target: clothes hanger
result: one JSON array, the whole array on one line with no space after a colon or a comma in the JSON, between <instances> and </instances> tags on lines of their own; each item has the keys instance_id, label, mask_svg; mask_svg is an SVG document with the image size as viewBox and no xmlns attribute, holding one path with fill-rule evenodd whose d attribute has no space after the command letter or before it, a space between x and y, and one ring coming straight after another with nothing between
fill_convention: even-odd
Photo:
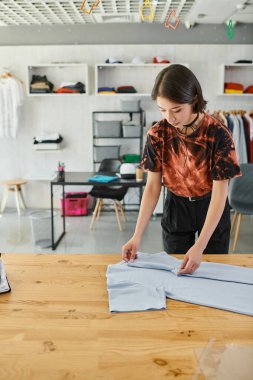
<instances>
[{"instance_id":1,"label":"clothes hanger","mask_svg":"<svg viewBox=\"0 0 253 380\"><path fill-rule=\"evenodd\" d=\"M23 81L16 77L9 71L6 71L1 74L0 75L0 81L1 79L12 78L18 81L23 85L24 83Z\"/></svg>"}]
</instances>

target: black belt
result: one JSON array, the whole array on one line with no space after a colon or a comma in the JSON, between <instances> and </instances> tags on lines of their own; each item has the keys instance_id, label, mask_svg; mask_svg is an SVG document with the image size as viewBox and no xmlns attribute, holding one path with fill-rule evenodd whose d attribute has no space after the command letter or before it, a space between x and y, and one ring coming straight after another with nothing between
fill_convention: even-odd
<instances>
[{"instance_id":1,"label":"black belt","mask_svg":"<svg viewBox=\"0 0 253 380\"><path fill-rule=\"evenodd\" d=\"M211 197L212 192L211 191L206 194L202 196L189 197L179 196L173 193L172 193L175 197L187 200L191 201L189 202L197 201Z\"/></svg>"}]
</instances>

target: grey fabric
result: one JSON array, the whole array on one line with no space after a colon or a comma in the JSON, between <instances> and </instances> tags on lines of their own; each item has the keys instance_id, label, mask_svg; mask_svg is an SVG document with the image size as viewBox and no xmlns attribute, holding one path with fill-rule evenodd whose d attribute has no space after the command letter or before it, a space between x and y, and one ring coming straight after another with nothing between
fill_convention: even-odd
<instances>
[{"instance_id":1,"label":"grey fabric","mask_svg":"<svg viewBox=\"0 0 253 380\"><path fill-rule=\"evenodd\" d=\"M240 165L242 173L242 176L230 180L229 189L229 194L228 194L230 206L239 213L253 215L253 163L249 164L242 164Z\"/></svg>"},{"instance_id":2,"label":"grey fabric","mask_svg":"<svg viewBox=\"0 0 253 380\"><path fill-rule=\"evenodd\" d=\"M233 122L233 137L235 148L238 158L240 164L243 163L247 163L247 154L245 136L244 131L243 124L241 119L235 115L230 115L231 118Z\"/></svg>"},{"instance_id":3,"label":"grey fabric","mask_svg":"<svg viewBox=\"0 0 253 380\"><path fill-rule=\"evenodd\" d=\"M200 268L192 275L176 275L181 261L163 252L155 254L147 254L138 252L138 258L132 263L127 263L123 261L118 264L108 266L107 273L107 283L109 295L109 307L110 311L138 311L158 308L153 299L155 292L151 293L150 288L159 289L159 297L161 296L163 287L167 298L178 300L201 305L208 306L231 311L243 314L253 315L253 269L222 264L212 263L201 263ZM127 304L123 304L129 289L131 296L127 298ZM140 297L147 297L142 303L146 306L144 307L140 304ZM150 303L149 305L149 294L153 294L150 298ZM149 287L145 292L144 287ZM136 295L132 296L136 290Z\"/></svg>"}]
</instances>

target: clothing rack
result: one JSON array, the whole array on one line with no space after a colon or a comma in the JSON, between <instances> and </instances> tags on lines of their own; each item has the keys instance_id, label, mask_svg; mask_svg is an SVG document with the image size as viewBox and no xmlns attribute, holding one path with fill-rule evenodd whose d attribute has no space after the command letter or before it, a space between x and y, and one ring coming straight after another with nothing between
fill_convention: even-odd
<instances>
[{"instance_id":1,"label":"clothing rack","mask_svg":"<svg viewBox=\"0 0 253 380\"><path fill-rule=\"evenodd\" d=\"M248 111L241 109L224 110L218 109L220 110L215 110L212 114L212 116L219 120L224 125L231 131L239 161L239 163L253 163L253 109Z\"/></svg>"},{"instance_id":2,"label":"clothing rack","mask_svg":"<svg viewBox=\"0 0 253 380\"><path fill-rule=\"evenodd\" d=\"M239 115L243 116L248 113L249 114L253 113L253 109L249 111L248 111L241 109L237 109L227 110L217 109L219 110L215 110L211 113L210 109L209 111L208 109L208 113L212 115L218 113L216 114L221 113L224 115L224 116L228 114Z\"/></svg>"}]
</instances>

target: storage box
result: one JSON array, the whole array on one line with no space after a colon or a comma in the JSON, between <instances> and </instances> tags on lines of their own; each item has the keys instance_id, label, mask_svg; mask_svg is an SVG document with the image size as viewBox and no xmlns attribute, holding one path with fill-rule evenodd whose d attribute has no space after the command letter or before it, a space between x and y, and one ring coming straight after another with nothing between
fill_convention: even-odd
<instances>
[{"instance_id":1,"label":"storage box","mask_svg":"<svg viewBox=\"0 0 253 380\"><path fill-rule=\"evenodd\" d=\"M113 146L94 146L94 158L95 162L101 162L104 158L118 159L120 155L120 145L115 145Z\"/></svg>"},{"instance_id":2,"label":"storage box","mask_svg":"<svg viewBox=\"0 0 253 380\"><path fill-rule=\"evenodd\" d=\"M123 137L140 137L141 135L141 126L137 125L123 125Z\"/></svg>"},{"instance_id":3,"label":"storage box","mask_svg":"<svg viewBox=\"0 0 253 380\"><path fill-rule=\"evenodd\" d=\"M121 137L122 121L118 120L120 121L115 120L113 121L109 121L105 120L107 121L96 121L95 128L95 136L98 137Z\"/></svg>"},{"instance_id":4,"label":"storage box","mask_svg":"<svg viewBox=\"0 0 253 380\"><path fill-rule=\"evenodd\" d=\"M132 100L125 100L121 99L121 107L122 111L133 112L139 111L140 109L140 100L136 99Z\"/></svg>"},{"instance_id":5,"label":"storage box","mask_svg":"<svg viewBox=\"0 0 253 380\"><path fill-rule=\"evenodd\" d=\"M67 192L64 200L65 206L65 216L83 216L88 214L88 193L80 192L71 193L73 192ZM61 199L61 205L62 215L63 213L63 199Z\"/></svg>"}]
</instances>

